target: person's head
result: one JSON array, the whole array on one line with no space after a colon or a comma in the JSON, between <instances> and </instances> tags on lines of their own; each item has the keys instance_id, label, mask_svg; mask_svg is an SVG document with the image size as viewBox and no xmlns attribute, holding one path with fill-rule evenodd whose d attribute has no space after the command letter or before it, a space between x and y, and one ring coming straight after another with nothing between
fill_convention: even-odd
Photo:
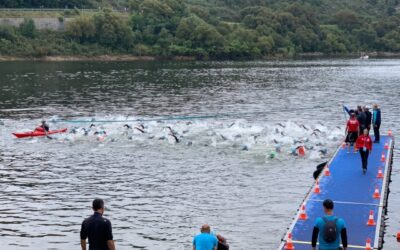
<instances>
[{"instance_id":1,"label":"person's head","mask_svg":"<svg viewBox=\"0 0 400 250\"><path fill-rule=\"evenodd\" d=\"M224 243L226 243L226 239L222 236L223 235L217 234L216 237L217 238L219 242Z\"/></svg>"},{"instance_id":2,"label":"person's head","mask_svg":"<svg viewBox=\"0 0 400 250\"><path fill-rule=\"evenodd\" d=\"M356 116L356 115L353 111L350 115L351 118L355 118Z\"/></svg>"},{"instance_id":3,"label":"person's head","mask_svg":"<svg viewBox=\"0 0 400 250\"><path fill-rule=\"evenodd\" d=\"M203 224L205 225L202 225L200 230L202 234L203 233L210 233L211 231L211 229L209 225L207 224Z\"/></svg>"},{"instance_id":4,"label":"person's head","mask_svg":"<svg viewBox=\"0 0 400 250\"><path fill-rule=\"evenodd\" d=\"M94 199L92 203L92 207L93 211L98 212L102 214L104 213L104 201L101 199L98 198Z\"/></svg>"},{"instance_id":5,"label":"person's head","mask_svg":"<svg viewBox=\"0 0 400 250\"><path fill-rule=\"evenodd\" d=\"M331 199L327 199L325 200L324 200L323 204L324 210L326 214L332 213L332 212L334 208L334 204L332 200Z\"/></svg>"},{"instance_id":6,"label":"person's head","mask_svg":"<svg viewBox=\"0 0 400 250\"><path fill-rule=\"evenodd\" d=\"M364 107L364 111L369 111L370 107L367 105L365 106Z\"/></svg>"},{"instance_id":7,"label":"person's head","mask_svg":"<svg viewBox=\"0 0 400 250\"><path fill-rule=\"evenodd\" d=\"M373 109L378 109L378 104L374 104L373 107Z\"/></svg>"},{"instance_id":8,"label":"person's head","mask_svg":"<svg viewBox=\"0 0 400 250\"><path fill-rule=\"evenodd\" d=\"M44 120L42 120L41 123L44 124L47 122Z\"/></svg>"},{"instance_id":9,"label":"person's head","mask_svg":"<svg viewBox=\"0 0 400 250\"><path fill-rule=\"evenodd\" d=\"M364 135L368 135L368 129L364 129L363 132Z\"/></svg>"},{"instance_id":10,"label":"person's head","mask_svg":"<svg viewBox=\"0 0 400 250\"><path fill-rule=\"evenodd\" d=\"M357 110L360 112L362 112L362 107L361 106L357 106Z\"/></svg>"}]
</instances>

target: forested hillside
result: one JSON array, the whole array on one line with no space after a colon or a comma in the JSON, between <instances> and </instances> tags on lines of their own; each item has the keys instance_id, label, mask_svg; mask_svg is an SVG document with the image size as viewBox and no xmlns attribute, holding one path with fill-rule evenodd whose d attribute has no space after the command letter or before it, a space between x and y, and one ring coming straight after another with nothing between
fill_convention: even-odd
<instances>
[{"instance_id":1,"label":"forested hillside","mask_svg":"<svg viewBox=\"0 0 400 250\"><path fill-rule=\"evenodd\" d=\"M24 49L14 47L18 44L28 50L27 54L37 55L90 54L126 54L168 57L177 56L194 56L201 59L216 59L259 58L278 55L291 56L300 53L321 52L325 54L341 54L376 51L400 52L400 16L397 10L399 0L261 0L121 0L117 1L97 0L4 0L0 3L2 7L41 7L63 8L67 7L88 8L113 8L130 12L128 19L106 9L93 16L82 15L68 25L65 33L42 31L34 31L28 36L19 28L0 27L0 53L5 54L24 54ZM47 41L47 47L42 47L43 41Z\"/></svg>"}]
</instances>

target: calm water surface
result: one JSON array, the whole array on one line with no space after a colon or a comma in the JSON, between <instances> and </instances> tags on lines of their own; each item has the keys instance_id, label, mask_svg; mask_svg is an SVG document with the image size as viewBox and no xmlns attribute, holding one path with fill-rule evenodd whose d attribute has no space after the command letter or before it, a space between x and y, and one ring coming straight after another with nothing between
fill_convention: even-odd
<instances>
[{"instance_id":1,"label":"calm water surface","mask_svg":"<svg viewBox=\"0 0 400 250\"><path fill-rule=\"evenodd\" d=\"M257 136L246 132L264 128L263 136L289 121L309 127L318 124L328 131L319 139L331 142L325 145L330 157L339 143L329 132L343 131L344 118L340 105L344 103L350 105L380 103L383 113L383 131L392 128L397 136L399 130L400 60L317 60L313 61L245 62L166 62L94 63L84 62L62 63L0 62L0 245L5 249L78 249L80 225L84 217L91 214L90 206L92 198L101 197L106 200L106 216L112 220L117 249L190 249L192 239L201 224L209 223L213 230L227 237L232 249L274 249L278 246L298 207L312 183L311 174L316 164L323 159L308 157L300 159L283 154L276 159L265 162L265 153L269 141L256 144ZM129 139L119 132L123 129L121 123L98 123L111 133L108 140L100 142L94 137L56 137L52 140L44 138L21 140L13 139L11 132L33 128L42 119L92 120L150 119L169 116L200 116L217 115L213 118L158 122L130 122L136 126L143 123L148 131L146 136L136 135ZM394 235L400 228L400 173L398 166L398 145L396 145L384 249L398 249ZM191 134L178 143L168 142L168 126L182 134ZM52 127L83 128L90 124L51 123ZM226 135L232 132L232 136L222 142L215 140L217 133ZM293 139L285 131L279 139L289 141ZM249 150L242 150L244 145L250 145Z\"/></svg>"}]
</instances>

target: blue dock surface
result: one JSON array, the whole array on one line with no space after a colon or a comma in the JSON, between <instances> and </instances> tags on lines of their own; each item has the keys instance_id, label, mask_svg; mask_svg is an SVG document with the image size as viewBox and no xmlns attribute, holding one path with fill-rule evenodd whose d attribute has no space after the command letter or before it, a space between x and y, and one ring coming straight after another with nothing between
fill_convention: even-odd
<instances>
[{"instance_id":1,"label":"blue dock surface","mask_svg":"<svg viewBox=\"0 0 400 250\"><path fill-rule=\"evenodd\" d=\"M327 198L332 199L335 205L334 210L334 215L344 219L346 224L348 239L348 249L365 249L367 238L371 239L371 249L381 249L383 241L384 215L386 211L388 192L388 187L390 178L392 159L394 141L393 137L387 136L381 136L381 142L373 144L372 152L369 157L367 174L363 175L361 164L361 158L359 153L353 153L353 147L349 154L346 148L340 147L328 164L329 164L330 175L326 176L324 170L318 178L320 189L320 194L314 193L315 183L314 185L304 200L307 220L299 220L300 210L298 212L281 243L279 249L285 249L286 239L291 232L293 245L295 250L311 249L311 240L314 224L317 217L322 217L324 214L322 203ZM376 226L368 226L367 222L369 218L370 211L373 211ZM373 196L376 186L380 194L380 198L374 198ZM383 173L383 178L376 178L380 167ZM382 153L386 157L382 162ZM387 149L384 148L387 142Z\"/></svg>"}]
</instances>

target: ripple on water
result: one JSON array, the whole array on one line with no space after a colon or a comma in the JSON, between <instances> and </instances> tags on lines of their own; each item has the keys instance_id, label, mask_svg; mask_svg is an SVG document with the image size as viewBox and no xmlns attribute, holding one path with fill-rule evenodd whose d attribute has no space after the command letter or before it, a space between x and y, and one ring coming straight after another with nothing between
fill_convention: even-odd
<instances>
[{"instance_id":1,"label":"ripple on water","mask_svg":"<svg viewBox=\"0 0 400 250\"><path fill-rule=\"evenodd\" d=\"M265 163L265 155L269 145L260 136L261 144L255 145L251 140L257 131L271 139L278 123L286 124L287 119L316 129L320 122L326 130L320 139L313 138L313 143L329 141L326 146L331 156L340 140L329 137L331 133L342 136L343 115L340 108L342 102L350 105L378 102L383 106L384 123L382 130L399 130L398 83L400 68L399 60L380 60L365 62L350 60L320 60L314 61L273 62L157 63L34 63L8 63L6 67L0 64L0 73L3 77L0 95L0 189L0 228L1 244L11 250L28 249L64 249L79 248L78 235L83 218L90 215L90 201L97 196L106 200L106 216L112 220L116 243L119 249L187 249L191 247L191 240L202 223L210 223L214 231L226 236L233 249L246 249L250 244L255 249L272 249L277 246L299 205L312 183L311 173L316 165L315 160L280 157ZM44 138L16 140L9 135L13 131L30 129L43 117L125 119L129 117L138 117L222 114L238 114L234 117L222 117L212 120L184 122L147 123L150 136L133 135L133 140L121 136L119 124L103 124L114 141L106 141L100 144L94 138L61 136L51 140ZM400 189L399 173L394 166L388 214L388 235L393 235L400 226L398 194ZM166 135L165 126L171 126L185 136L179 145L158 138ZM298 128L279 131L289 135L277 137L282 141L286 138L289 144L298 137L290 133ZM385 245L389 250L398 247L393 237L387 237ZM360 91L360 85L372 91L367 94ZM70 129L74 125L81 127L89 124L67 124ZM248 151L240 150L247 145ZM52 124L59 127L66 124Z\"/></svg>"}]
</instances>

